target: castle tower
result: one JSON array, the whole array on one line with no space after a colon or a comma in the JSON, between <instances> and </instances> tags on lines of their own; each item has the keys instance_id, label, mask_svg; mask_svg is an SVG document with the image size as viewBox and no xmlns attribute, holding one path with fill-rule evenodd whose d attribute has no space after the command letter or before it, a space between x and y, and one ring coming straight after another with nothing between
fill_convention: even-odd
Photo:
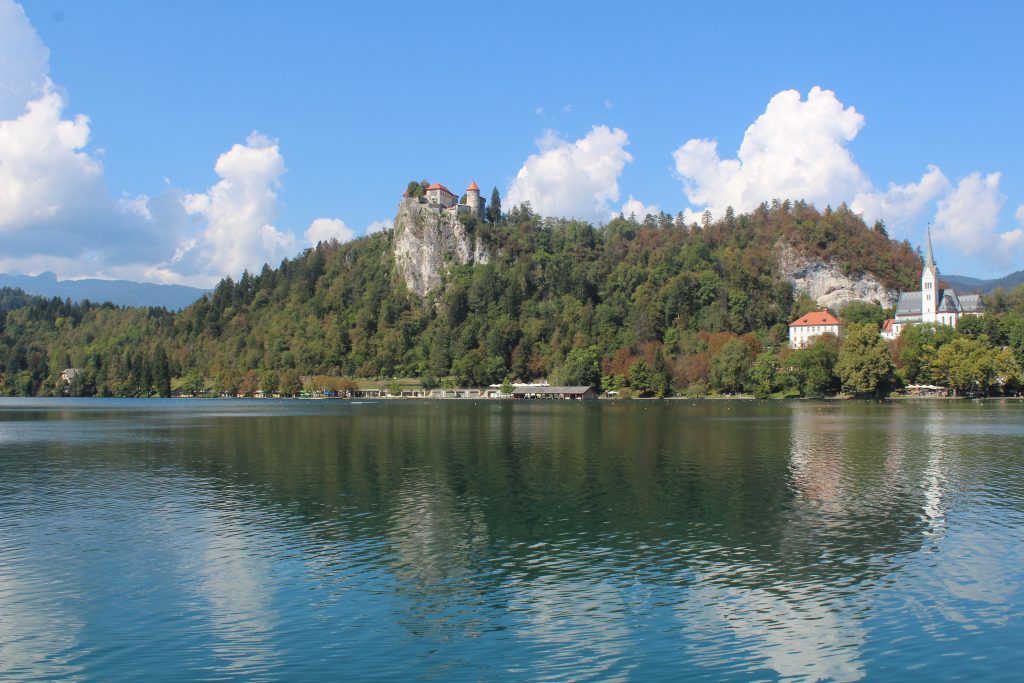
<instances>
[{"instance_id":1,"label":"castle tower","mask_svg":"<svg viewBox=\"0 0 1024 683\"><path fill-rule=\"evenodd\" d=\"M480 190L475 181L472 181L466 191L466 203L475 217L480 221L484 221L484 203L480 194Z\"/></svg>"},{"instance_id":2,"label":"castle tower","mask_svg":"<svg viewBox=\"0 0 1024 683\"><path fill-rule=\"evenodd\" d=\"M939 294L939 276L937 267L934 260L929 226L927 238L927 248L924 266L921 277L921 323L933 323L937 320L936 316Z\"/></svg>"}]
</instances>

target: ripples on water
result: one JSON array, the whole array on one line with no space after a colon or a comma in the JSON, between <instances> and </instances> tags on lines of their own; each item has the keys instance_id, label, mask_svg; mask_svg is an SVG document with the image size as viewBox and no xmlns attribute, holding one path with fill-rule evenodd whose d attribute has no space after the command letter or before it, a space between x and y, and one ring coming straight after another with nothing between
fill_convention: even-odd
<instances>
[{"instance_id":1,"label":"ripples on water","mask_svg":"<svg viewBox=\"0 0 1024 683\"><path fill-rule=\"evenodd\" d=\"M839 403L645 402L599 405L476 403L37 401L0 400L0 678L26 680L242 679L633 680L680 678L709 680L1014 679L1021 659L1024 480L1024 403Z\"/></svg>"}]
</instances>

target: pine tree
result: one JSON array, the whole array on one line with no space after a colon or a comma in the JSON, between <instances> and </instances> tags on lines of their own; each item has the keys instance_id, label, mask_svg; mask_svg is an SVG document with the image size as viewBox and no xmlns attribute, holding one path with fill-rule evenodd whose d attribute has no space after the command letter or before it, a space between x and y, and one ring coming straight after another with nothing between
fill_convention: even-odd
<instances>
[{"instance_id":1,"label":"pine tree","mask_svg":"<svg viewBox=\"0 0 1024 683\"><path fill-rule=\"evenodd\" d=\"M492 190L490 204L487 210L488 219L491 223L498 224L501 220L501 201L499 192L496 186Z\"/></svg>"}]
</instances>

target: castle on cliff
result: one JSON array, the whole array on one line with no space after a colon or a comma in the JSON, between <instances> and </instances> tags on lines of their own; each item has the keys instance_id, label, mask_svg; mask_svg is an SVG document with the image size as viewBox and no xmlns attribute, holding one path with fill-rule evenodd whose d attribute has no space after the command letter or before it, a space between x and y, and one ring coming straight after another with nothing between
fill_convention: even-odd
<instances>
[{"instance_id":1,"label":"castle on cliff","mask_svg":"<svg viewBox=\"0 0 1024 683\"><path fill-rule=\"evenodd\" d=\"M475 217L479 222L484 220L485 202L481 196L479 186L472 180L465 193L465 203L460 203L458 197L441 183L434 183L425 189L425 199L428 204L442 212L446 212L455 216L466 214ZM410 198L407 191L402 197L406 199Z\"/></svg>"},{"instance_id":2,"label":"castle on cliff","mask_svg":"<svg viewBox=\"0 0 1024 683\"><path fill-rule=\"evenodd\" d=\"M968 315L981 315L983 311L980 295L958 295L953 288L940 288L939 272L933 257L932 241L928 231L926 256L921 278L921 291L901 292L899 297L894 318L885 320L882 330L882 336L894 340L905 326L926 323L935 323L956 327L961 317Z\"/></svg>"}]
</instances>

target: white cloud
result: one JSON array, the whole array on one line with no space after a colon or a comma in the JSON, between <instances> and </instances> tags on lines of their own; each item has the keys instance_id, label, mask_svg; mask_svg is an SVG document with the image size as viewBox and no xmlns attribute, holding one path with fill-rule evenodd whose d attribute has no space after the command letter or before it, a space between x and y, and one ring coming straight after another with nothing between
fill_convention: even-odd
<instances>
[{"instance_id":1,"label":"white cloud","mask_svg":"<svg viewBox=\"0 0 1024 683\"><path fill-rule=\"evenodd\" d=\"M922 214L929 204L949 190L951 186L947 178L937 166L929 165L926 172L918 183L909 183L902 186L891 182L885 192L875 190L858 194L850 206L856 212L863 214L865 221L870 224L879 219L883 220L891 227L905 227L916 217Z\"/></svg>"},{"instance_id":2,"label":"white cloud","mask_svg":"<svg viewBox=\"0 0 1024 683\"><path fill-rule=\"evenodd\" d=\"M160 200L141 197L125 202L112 199L106 188L102 163L86 151L90 135L89 119L81 114L71 119L63 119L64 98L48 83L38 98L25 103L23 113L12 119L0 120L0 233L6 257L23 259L45 254L65 258L80 257L90 251L102 251L104 264L119 265L134 261L155 259L172 247L174 238L167 225L152 220L155 212L147 205ZM180 221L180 208L175 217L173 209L160 213L175 225Z\"/></svg>"},{"instance_id":3,"label":"white cloud","mask_svg":"<svg viewBox=\"0 0 1024 683\"><path fill-rule=\"evenodd\" d=\"M102 189L102 165L81 150L89 139L89 122L85 116L79 115L73 120L62 120L63 100L59 94L48 88L40 98L27 103L27 110L15 119L0 121L0 233L9 234L39 220L54 218L66 204L85 200L96 191Z\"/></svg>"},{"instance_id":4,"label":"white cloud","mask_svg":"<svg viewBox=\"0 0 1024 683\"><path fill-rule=\"evenodd\" d=\"M118 200L107 191L99 149L89 152L90 121L83 113L65 119L66 98L49 79L48 52L21 7L8 0L0 1L0 268L9 272L56 271L60 277L108 277L178 282L207 286L226 275L236 277L246 268L253 269L294 254L300 245L295 233L275 227L280 179L286 168L277 143L255 132L244 144L235 144L216 160L215 170L220 180L205 192L187 195L164 178L167 188L155 197L124 192ZM317 219L309 228L305 236L350 239L354 232L338 219Z\"/></svg>"},{"instance_id":5,"label":"white cloud","mask_svg":"<svg viewBox=\"0 0 1024 683\"><path fill-rule=\"evenodd\" d=\"M983 256L1004 266L1011 262L1013 251L1024 243L1024 230L1016 229L1001 233L996 232L1005 197L999 189L1001 174L997 172L985 175L975 172L961 180L953 191L939 201L935 219L934 235L937 241L948 244L967 256Z\"/></svg>"},{"instance_id":6,"label":"white cloud","mask_svg":"<svg viewBox=\"0 0 1024 683\"><path fill-rule=\"evenodd\" d=\"M49 70L49 52L32 26L22 7L11 0L0 0L0 120L16 118L24 112L26 102L38 98L47 87Z\"/></svg>"},{"instance_id":7,"label":"white cloud","mask_svg":"<svg viewBox=\"0 0 1024 683\"><path fill-rule=\"evenodd\" d=\"M572 217L596 221L606 220L611 211L610 203L619 200L618 179L626 163L632 162L632 157L625 149L629 136L621 129L611 129L604 125L595 127L584 137L573 142L560 138L554 131L549 131L537 142L540 152L529 157L521 168L506 195L509 208L528 200L538 213L545 216Z\"/></svg>"},{"instance_id":8,"label":"white cloud","mask_svg":"<svg viewBox=\"0 0 1024 683\"><path fill-rule=\"evenodd\" d=\"M161 259L175 244L174 230L185 222L182 208L167 200L175 194L173 190L153 199L144 196L118 201L106 189L103 166L96 151L89 153L90 121L83 113L65 119L66 98L49 79L48 52L20 6L8 0L0 0L0 238L3 244L5 270L26 272L62 268L60 275L98 275L136 263ZM53 267L39 267L49 257Z\"/></svg>"},{"instance_id":9,"label":"white cloud","mask_svg":"<svg viewBox=\"0 0 1024 683\"><path fill-rule=\"evenodd\" d=\"M339 219L323 218L317 218L310 224L309 228L305 231L304 236L307 242L312 245L316 245L320 242L327 242L333 239L339 242L344 242L350 240L354 236L355 232L345 224L343 220Z\"/></svg>"},{"instance_id":10,"label":"white cloud","mask_svg":"<svg viewBox=\"0 0 1024 683\"><path fill-rule=\"evenodd\" d=\"M999 189L1000 174L975 173L960 181L955 188L937 166L929 165L919 181L905 184L890 183L884 191L876 188L851 156L848 146L864 125L864 117L852 107L845 107L831 91L813 87L804 101L796 90L783 91L772 97L764 113L746 130L736 159L720 159L715 140L691 139L674 152L676 170L683 181L684 192L694 207L685 212L687 221L699 220L705 208L720 217L728 205L739 211L750 211L762 202L776 198L808 201L821 208L849 200L851 209L862 214L867 224L882 219L896 232L908 233L937 200L935 241L948 244L967 256L982 256L1006 265L1010 250L1024 245L1024 228L997 234L999 215L1005 200ZM1024 206L1016 214L1024 227Z\"/></svg>"},{"instance_id":11,"label":"white cloud","mask_svg":"<svg viewBox=\"0 0 1024 683\"><path fill-rule=\"evenodd\" d=\"M737 211L747 211L772 198L804 199L817 205L836 204L871 190L870 182L854 161L846 147L856 136L864 124L864 117L852 107L844 107L831 91L814 87L804 101L796 90L783 91L772 97L765 111L746 131L736 159L720 159L715 140L692 139L674 151L676 170L684 182L684 191L692 204L720 216L730 205Z\"/></svg>"},{"instance_id":12,"label":"white cloud","mask_svg":"<svg viewBox=\"0 0 1024 683\"><path fill-rule=\"evenodd\" d=\"M393 219L384 219L382 220L374 221L368 225L365 231L366 234L371 234L377 232L393 229Z\"/></svg>"},{"instance_id":13,"label":"white cloud","mask_svg":"<svg viewBox=\"0 0 1024 683\"><path fill-rule=\"evenodd\" d=\"M1024 227L1024 203L1017 208L1015 213L1015 217L1018 222Z\"/></svg>"},{"instance_id":14,"label":"white cloud","mask_svg":"<svg viewBox=\"0 0 1024 683\"><path fill-rule=\"evenodd\" d=\"M266 263L273 263L296 252L297 243L294 233L280 231L273 225L277 215L277 190L280 186L279 178L286 170L277 142L254 131L243 144L235 144L218 158L214 168L221 180L204 193L186 195L183 201L187 213L203 217L207 222L197 248L193 252L198 260L197 269L213 277L228 274L237 277L244 269L254 270Z\"/></svg>"},{"instance_id":15,"label":"white cloud","mask_svg":"<svg viewBox=\"0 0 1024 683\"><path fill-rule=\"evenodd\" d=\"M613 213L613 217L620 214L628 219L632 215L639 221L643 221L647 215L659 216L660 212L660 208L656 205L646 205L630 194L618 213Z\"/></svg>"}]
</instances>

